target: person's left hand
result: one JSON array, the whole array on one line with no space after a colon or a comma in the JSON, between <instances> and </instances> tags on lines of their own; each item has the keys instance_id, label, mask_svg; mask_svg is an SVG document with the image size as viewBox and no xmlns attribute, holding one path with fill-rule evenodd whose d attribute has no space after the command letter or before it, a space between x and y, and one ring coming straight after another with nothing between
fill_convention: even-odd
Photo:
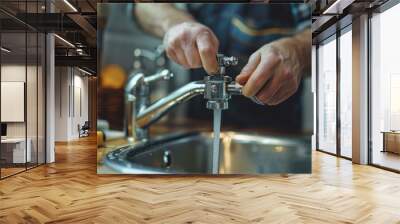
<instances>
[{"instance_id":1,"label":"person's left hand","mask_svg":"<svg viewBox=\"0 0 400 224\"><path fill-rule=\"evenodd\" d=\"M296 39L292 37L293 38L285 38L265 45L251 55L248 62L242 70L240 74L236 77L236 81L243 86L243 95L250 97L256 97L258 101L268 105L276 105L284 101L294 94L297 90L301 81L303 69L306 66L301 63L311 63L310 59L304 59L305 56L303 51L298 46L298 41L296 44Z\"/></svg>"}]
</instances>

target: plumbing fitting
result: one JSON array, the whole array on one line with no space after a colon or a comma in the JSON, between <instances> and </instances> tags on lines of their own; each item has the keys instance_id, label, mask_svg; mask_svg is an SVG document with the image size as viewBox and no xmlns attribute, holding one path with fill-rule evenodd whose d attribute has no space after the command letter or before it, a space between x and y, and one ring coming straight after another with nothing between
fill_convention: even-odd
<instances>
[{"instance_id":1,"label":"plumbing fitting","mask_svg":"<svg viewBox=\"0 0 400 224\"><path fill-rule=\"evenodd\" d=\"M217 74L207 76L204 78L205 88L204 97L207 101L206 107L209 109L219 109L223 110L228 109L228 101L231 97L231 94L241 94L234 92L239 88L236 88L230 84L232 81L231 77L225 75L226 71L226 67L231 66L237 65L238 61L237 57L230 56L232 57L227 57L222 54L217 54L217 59L219 70Z\"/></svg>"},{"instance_id":2,"label":"plumbing fitting","mask_svg":"<svg viewBox=\"0 0 400 224\"><path fill-rule=\"evenodd\" d=\"M125 123L126 136L129 142L148 140L148 128L166 114L174 107L189 100L198 95L204 95L204 98L207 99L207 108L212 109L228 109L228 101L232 95L242 95L242 87L234 82L231 82L231 77L224 76L226 66L237 65L237 58L233 57L226 57L222 55L218 55L219 72L215 75L205 77L204 81L194 81L183 86L173 92L151 104L149 96L149 83L165 79L169 79L174 75L167 69L161 70L150 76L146 76L140 72L133 72L129 77L125 89Z\"/></svg>"}]
</instances>

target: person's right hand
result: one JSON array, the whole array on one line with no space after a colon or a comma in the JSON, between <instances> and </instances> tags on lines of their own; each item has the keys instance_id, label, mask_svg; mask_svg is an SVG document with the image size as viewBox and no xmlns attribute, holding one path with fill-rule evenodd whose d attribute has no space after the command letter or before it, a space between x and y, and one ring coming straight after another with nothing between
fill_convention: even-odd
<instances>
[{"instance_id":1,"label":"person's right hand","mask_svg":"<svg viewBox=\"0 0 400 224\"><path fill-rule=\"evenodd\" d=\"M187 69L192 68L198 68L203 67L209 75L218 72L218 66L216 57L219 45L219 41L213 32L207 27L199 23L193 22L184 22L170 28L166 33L163 41L166 51L168 57L174 61Z\"/></svg>"}]
</instances>

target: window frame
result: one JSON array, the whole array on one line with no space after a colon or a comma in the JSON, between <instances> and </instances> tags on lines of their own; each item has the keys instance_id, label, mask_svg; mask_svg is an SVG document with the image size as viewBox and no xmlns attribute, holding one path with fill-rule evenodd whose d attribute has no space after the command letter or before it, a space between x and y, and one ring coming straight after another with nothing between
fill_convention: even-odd
<instances>
[{"instance_id":1,"label":"window frame","mask_svg":"<svg viewBox=\"0 0 400 224\"><path fill-rule=\"evenodd\" d=\"M323 39L319 40L316 44L316 51L315 55L316 65L316 100L316 151L322 152L348 160L352 160L352 158L342 155L341 150L341 130L340 107L341 102L340 97L341 66L340 68L340 37L348 32L352 32L352 24L351 22L336 30L336 32L330 35ZM320 83L319 66L319 52L318 50L321 44L325 44L331 41L336 41L336 62L335 60L336 66L336 152L334 153L330 152L319 147L319 121L320 123L319 114L319 108L320 108L318 100L319 98L319 87ZM346 17L342 20L349 20ZM340 20L337 22L341 22Z\"/></svg>"},{"instance_id":2,"label":"window frame","mask_svg":"<svg viewBox=\"0 0 400 224\"><path fill-rule=\"evenodd\" d=\"M47 33L37 29L27 24L15 17L7 11L0 7L1 12L10 16L10 18L22 24L23 30L14 31L4 30L1 29L1 22L0 25L0 47L2 44L2 33L20 33L25 35L25 85L24 119L25 132L24 136L25 142L25 167L21 170L5 176L2 172L2 168L0 165L0 181L7 178L40 166L47 163L47 109L47 71ZM28 136L27 97L28 67L28 34L32 34L36 36L36 59L34 63L36 67L35 71L36 79L36 123L36 135L32 138L36 138L37 143L36 148L36 159L35 163L28 166L27 158ZM42 99L43 115L39 115L39 83L38 79L39 71L38 66L43 66L41 71L43 88L42 96L45 97ZM42 149L43 155L41 155L43 161L39 163L39 116L43 116L40 118L43 125L43 142ZM44 54L41 56L44 63L40 64L39 62L39 42L40 40L42 48L40 52ZM39 2L44 2L39 0L35 0L30 3L36 3L36 10L38 13L39 7ZM0 52L0 83L1 81L1 70L3 59ZM27 1L23 1L25 4L25 12L27 12ZM2 147L0 143L0 159L1 157ZM43 34L39 40L39 34ZM47 12L48 8L47 6L45 10Z\"/></svg>"},{"instance_id":3,"label":"window frame","mask_svg":"<svg viewBox=\"0 0 400 224\"><path fill-rule=\"evenodd\" d=\"M372 20L375 14L381 14L395 6L400 5L400 0L389 0L384 3L378 7L368 12L368 32L367 36L368 40L368 67L367 71L368 83L368 116L368 146L367 159L368 165L393 172L400 173L400 169L396 169L382 165L373 162L373 138L372 121L373 117L372 110L373 105L372 104L372 93L373 95L372 86L372 75L373 77L372 70L372 39L373 41L372 34Z\"/></svg>"}]
</instances>

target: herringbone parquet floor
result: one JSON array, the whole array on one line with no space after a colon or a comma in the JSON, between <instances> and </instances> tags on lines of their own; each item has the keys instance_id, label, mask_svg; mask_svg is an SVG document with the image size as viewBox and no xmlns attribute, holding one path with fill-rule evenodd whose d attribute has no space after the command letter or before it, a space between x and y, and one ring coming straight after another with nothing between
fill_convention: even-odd
<instances>
[{"instance_id":1,"label":"herringbone parquet floor","mask_svg":"<svg viewBox=\"0 0 400 224\"><path fill-rule=\"evenodd\" d=\"M40 167L7 179L0 181L0 223L164 223L315 223L400 223L400 175L368 166L351 165L351 162L318 152L313 153L313 175L265 176L234 176L216 177L194 176L186 177L122 176L97 176L96 171L96 147L94 138L87 138L79 142L57 145L57 163Z\"/></svg>"}]
</instances>

